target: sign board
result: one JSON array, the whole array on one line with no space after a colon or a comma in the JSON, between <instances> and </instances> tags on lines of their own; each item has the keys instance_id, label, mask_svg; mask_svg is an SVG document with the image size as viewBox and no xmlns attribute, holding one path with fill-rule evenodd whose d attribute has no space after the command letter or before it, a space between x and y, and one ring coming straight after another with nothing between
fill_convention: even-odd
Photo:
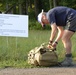
<instances>
[{"instance_id":1,"label":"sign board","mask_svg":"<svg viewBox=\"0 0 76 75\"><path fill-rule=\"evenodd\" d=\"M7 36L20 37L28 37L28 15L20 15L6 14L0 14L0 36Z\"/></svg>"}]
</instances>

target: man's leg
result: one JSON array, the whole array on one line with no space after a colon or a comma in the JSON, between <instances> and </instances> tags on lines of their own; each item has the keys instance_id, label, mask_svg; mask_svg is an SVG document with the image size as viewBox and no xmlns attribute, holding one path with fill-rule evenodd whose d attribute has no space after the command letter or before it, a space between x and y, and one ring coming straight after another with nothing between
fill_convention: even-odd
<instances>
[{"instance_id":1,"label":"man's leg","mask_svg":"<svg viewBox=\"0 0 76 75\"><path fill-rule=\"evenodd\" d=\"M74 32L68 30L64 30L64 35L63 33L62 41L64 45L64 47L66 51L66 56L65 54L66 57L64 61L62 63L63 66L68 66L72 65L72 55L71 51L72 47L71 38L73 36Z\"/></svg>"},{"instance_id":2,"label":"man's leg","mask_svg":"<svg viewBox=\"0 0 76 75\"><path fill-rule=\"evenodd\" d=\"M71 52L72 45L71 40L71 38L74 33L74 32L68 30L64 30L64 35L63 33L62 41L64 45L65 51L66 49L66 54L70 54Z\"/></svg>"}]
</instances>

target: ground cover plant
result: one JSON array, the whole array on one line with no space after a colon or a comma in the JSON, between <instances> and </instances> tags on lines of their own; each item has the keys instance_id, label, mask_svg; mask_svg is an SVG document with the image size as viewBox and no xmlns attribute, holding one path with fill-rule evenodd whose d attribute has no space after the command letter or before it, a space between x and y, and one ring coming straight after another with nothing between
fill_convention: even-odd
<instances>
[{"instance_id":1,"label":"ground cover plant","mask_svg":"<svg viewBox=\"0 0 76 75\"><path fill-rule=\"evenodd\" d=\"M42 45L40 44L49 42L49 39L51 30L29 30L29 36L27 38L17 37L4 37L0 36L0 68L7 67L11 67L26 68L31 67L27 62L27 55L30 50L36 47ZM57 52L59 59L60 62L64 57L65 49L64 51L63 45L61 41L59 41L57 48ZM72 50L73 55L73 59L76 60L76 36L75 34L72 38L73 47Z\"/></svg>"}]
</instances>

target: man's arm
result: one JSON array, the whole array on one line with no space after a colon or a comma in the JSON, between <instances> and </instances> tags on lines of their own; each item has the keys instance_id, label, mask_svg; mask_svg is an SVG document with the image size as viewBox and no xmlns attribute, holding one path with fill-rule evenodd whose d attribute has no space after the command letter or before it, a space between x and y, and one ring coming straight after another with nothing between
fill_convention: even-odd
<instances>
[{"instance_id":1,"label":"man's arm","mask_svg":"<svg viewBox=\"0 0 76 75\"><path fill-rule=\"evenodd\" d=\"M64 30L62 26L58 26L57 29L58 27L58 34L56 39L54 40L57 42L61 39L63 34Z\"/></svg>"},{"instance_id":2,"label":"man's arm","mask_svg":"<svg viewBox=\"0 0 76 75\"><path fill-rule=\"evenodd\" d=\"M56 27L58 28L58 34L55 40L52 45L53 47L57 47L55 46L57 45L59 40L61 39L64 32L64 31L63 27L60 26Z\"/></svg>"},{"instance_id":3,"label":"man's arm","mask_svg":"<svg viewBox=\"0 0 76 75\"><path fill-rule=\"evenodd\" d=\"M51 30L52 28L51 32L50 41L53 41L55 39L57 32L57 28L56 23L53 23L51 26Z\"/></svg>"}]
</instances>

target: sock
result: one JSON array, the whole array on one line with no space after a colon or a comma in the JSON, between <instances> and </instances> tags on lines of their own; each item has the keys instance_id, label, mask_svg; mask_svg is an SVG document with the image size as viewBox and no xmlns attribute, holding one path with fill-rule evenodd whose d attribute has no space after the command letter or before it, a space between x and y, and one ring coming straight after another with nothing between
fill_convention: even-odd
<instances>
[{"instance_id":1,"label":"sock","mask_svg":"<svg viewBox=\"0 0 76 75\"><path fill-rule=\"evenodd\" d=\"M68 57L72 57L72 56L71 52L70 54L67 54L64 56Z\"/></svg>"}]
</instances>

